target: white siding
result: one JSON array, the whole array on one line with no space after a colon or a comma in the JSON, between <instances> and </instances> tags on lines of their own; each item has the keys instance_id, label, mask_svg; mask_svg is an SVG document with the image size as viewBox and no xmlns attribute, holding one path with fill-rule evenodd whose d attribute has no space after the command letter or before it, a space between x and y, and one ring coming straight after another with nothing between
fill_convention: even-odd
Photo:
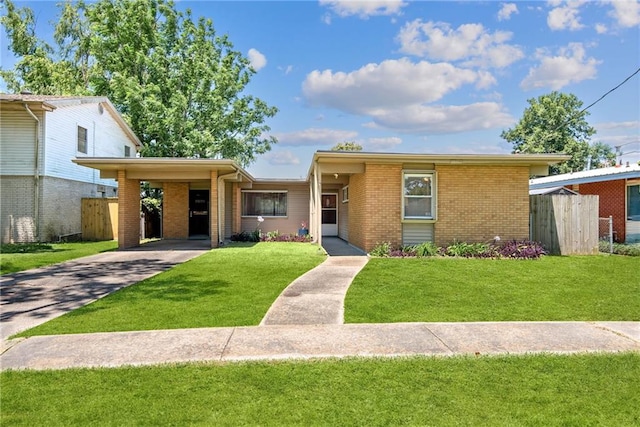
<instances>
[{"instance_id":1,"label":"white siding","mask_svg":"<svg viewBox=\"0 0 640 427\"><path fill-rule=\"evenodd\" d=\"M404 223L402 227L403 236L402 237L403 241L403 245L414 245L426 242L434 242L434 230L433 223Z\"/></svg>"},{"instance_id":2,"label":"white siding","mask_svg":"<svg viewBox=\"0 0 640 427\"><path fill-rule=\"evenodd\" d=\"M3 110L0 114L0 167L2 175L34 176L35 154L36 122L26 110ZM42 112L34 112L40 121L40 132L42 132Z\"/></svg>"},{"instance_id":3,"label":"white siding","mask_svg":"<svg viewBox=\"0 0 640 427\"><path fill-rule=\"evenodd\" d=\"M635 243L640 242L640 221L626 221L626 230L625 243Z\"/></svg>"},{"instance_id":4,"label":"white siding","mask_svg":"<svg viewBox=\"0 0 640 427\"><path fill-rule=\"evenodd\" d=\"M134 145L119 126L106 108L100 114L99 103L69 103L69 105L58 105L57 109L47 114L46 127L46 134L45 175L54 177L70 179L77 181L105 185L115 186L115 180L100 180L99 171L74 164L70 160L76 157L124 157L124 145L130 146L132 155L136 155ZM77 129L79 125L87 129L87 154L77 152Z\"/></svg>"}]
</instances>

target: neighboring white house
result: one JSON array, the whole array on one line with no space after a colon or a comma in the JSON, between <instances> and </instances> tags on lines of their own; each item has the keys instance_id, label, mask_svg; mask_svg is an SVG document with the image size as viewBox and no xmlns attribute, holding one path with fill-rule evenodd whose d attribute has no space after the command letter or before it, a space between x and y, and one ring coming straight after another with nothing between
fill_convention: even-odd
<instances>
[{"instance_id":1,"label":"neighboring white house","mask_svg":"<svg viewBox=\"0 0 640 427\"><path fill-rule=\"evenodd\" d=\"M81 199L87 197L113 197L117 195L117 183L112 179L100 179L100 172L74 164L71 159L86 157L135 157L140 144L139 140L106 97L60 96L45 96L26 94L0 94L0 179L1 183L0 230L2 242L50 241L64 235L81 232Z\"/></svg>"}]
</instances>

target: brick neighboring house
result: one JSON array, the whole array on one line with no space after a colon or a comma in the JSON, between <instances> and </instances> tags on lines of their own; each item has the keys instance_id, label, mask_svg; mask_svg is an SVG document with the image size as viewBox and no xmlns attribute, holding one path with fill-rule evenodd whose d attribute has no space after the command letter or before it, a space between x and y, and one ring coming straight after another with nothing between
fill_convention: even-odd
<instances>
[{"instance_id":1,"label":"brick neighboring house","mask_svg":"<svg viewBox=\"0 0 640 427\"><path fill-rule=\"evenodd\" d=\"M51 241L62 235L81 232L81 199L85 197L116 197L118 184L112 179L101 179L97 172L74 164L71 159L89 156L118 157L135 157L140 142L106 97L82 97L46 96L22 94L0 94L0 177L2 202L0 208L0 238L3 243L14 242Z\"/></svg>"},{"instance_id":2,"label":"brick neighboring house","mask_svg":"<svg viewBox=\"0 0 640 427\"><path fill-rule=\"evenodd\" d=\"M626 166L622 165L617 166L539 178L530 180L530 189L534 190L562 186L583 195L599 195L599 217L604 218L613 217L614 241L626 243L640 242L640 164Z\"/></svg>"},{"instance_id":3,"label":"brick neighboring house","mask_svg":"<svg viewBox=\"0 0 640 427\"><path fill-rule=\"evenodd\" d=\"M261 180L253 177L231 160L148 158L122 159L94 158L77 158L75 163L99 170L102 178L117 178L119 186L119 247L124 248L139 245L139 181L148 181L151 186L163 189L163 237L179 239L208 237L213 248L235 233L254 230L259 226L263 232L278 230L282 233L296 233L304 221L314 241L321 243L323 236L336 236L365 251L370 251L377 243L410 244L432 241L441 246L452 241L483 242L498 236L502 239L526 239L529 235L529 175L548 175L548 166L566 160L568 156L553 154L523 155L441 155L319 151L314 154L306 180ZM263 216L264 222L258 225L257 216Z\"/></svg>"}]
</instances>

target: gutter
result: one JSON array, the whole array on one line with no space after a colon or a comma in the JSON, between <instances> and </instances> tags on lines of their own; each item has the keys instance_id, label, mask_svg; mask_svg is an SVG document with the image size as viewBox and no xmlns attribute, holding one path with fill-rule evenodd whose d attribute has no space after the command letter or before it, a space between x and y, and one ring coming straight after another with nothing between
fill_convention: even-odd
<instances>
[{"instance_id":1,"label":"gutter","mask_svg":"<svg viewBox=\"0 0 640 427\"><path fill-rule=\"evenodd\" d=\"M23 105L25 109L31 116L35 120L36 124L35 152L34 165L34 212L35 234L36 240L39 241L39 193L39 159L40 141L41 137L40 132L40 121L30 108L26 102Z\"/></svg>"}]
</instances>

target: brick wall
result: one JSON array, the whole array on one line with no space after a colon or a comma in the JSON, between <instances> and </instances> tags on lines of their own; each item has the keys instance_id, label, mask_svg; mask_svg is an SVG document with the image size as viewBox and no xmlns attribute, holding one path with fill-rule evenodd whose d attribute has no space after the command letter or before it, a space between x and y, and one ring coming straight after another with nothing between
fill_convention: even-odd
<instances>
[{"instance_id":1,"label":"brick wall","mask_svg":"<svg viewBox=\"0 0 640 427\"><path fill-rule=\"evenodd\" d=\"M572 189L580 194L587 195L599 195L599 217L604 218L613 217L613 225L615 240L622 243L625 239L626 231L626 180L613 180L609 181L592 183L585 183L578 185L574 185Z\"/></svg>"},{"instance_id":2,"label":"brick wall","mask_svg":"<svg viewBox=\"0 0 640 427\"><path fill-rule=\"evenodd\" d=\"M168 239L187 239L189 231L189 183L165 182L163 186L163 238Z\"/></svg>"},{"instance_id":3,"label":"brick wall","mask_svg":"<svg viewBox=\"0 0 640 427\"><path fill-rule=\"evenodd\" d=\"M127 179L125 171L121 170L118 173L118 215L119 219L118 240L119 249L123 249L140 245L140 181L133 179Z\"/></svg>"},{"instance_id":4,"label":"brick wall","mask_svg":"<svg viewBox=\"0 0 640 427\"><path fill-rule=\"evenodd\" d=\"M365 250L370 251L377 243L388 242L395 246L400 245L402 241L401 208L402 176L402 165L389 165L367 164L365 173L367 197L367 202L365 208L365 214L367 218L366 225Z\"/></svg>"},{"instance_id":5,"label":"brick wall","mask_svg":"<svg viewBox=\"0 0 640 427\"><path fill-rule=\"evenodd\" d=\"M502 240L515 239L526 239L529 235L529 206L528 185L529 169L525 166L469 166L437 165L437 221L435 225L435 242L439 245L445 245L455 240L469 242L485 242L499 235Z\"/></svg>"},{"instance_id":6,"label":"brick wall","mask_svg":"<svg viewBox=\"0 0 640 427\"><path fill-rule=\"evenodd\" d=\"M350 199L348 205L349 212L348 214L349 242L355 246L365 250L365 224L367 220L366 203L367 198L365 174L355 174L350 177L349 184Z\"/></svg>"},{"instance_id":7,"label":"brick wall","mask_svg":"<svg viewBox=\"0 0 640 427\"><path fill-rule=\"evenodd\" d=\"M2 236L2 243L17 242L32 242L36 240L36 224L34 218L34 178L31 176L3 176L0 180L1 203L0 204L0 224Z\"/></svg>"}]
</instances>

